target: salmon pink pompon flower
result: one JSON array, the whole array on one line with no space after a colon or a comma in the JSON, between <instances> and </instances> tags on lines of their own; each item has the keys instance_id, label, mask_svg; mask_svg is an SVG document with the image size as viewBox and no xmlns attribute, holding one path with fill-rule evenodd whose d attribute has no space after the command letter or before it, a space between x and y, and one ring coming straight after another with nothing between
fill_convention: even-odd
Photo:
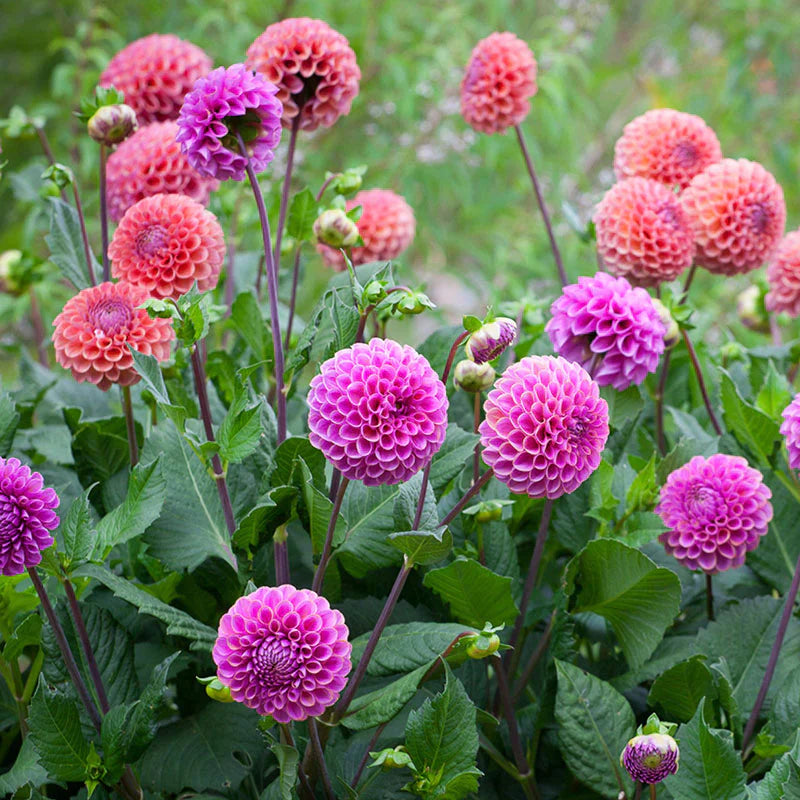
<instances>
[{"instance_id":1,"label":"salmon pink pompon flower","mask_svg":"<svg viewBox=\"0 0 800 800\"><path fill-rule=\"evenodd\" d=\"M797 394L787 408L782 412L783 422L780 429L780 433L784 436L786 443L788 454L788 462L791 469L800 469L800 394Z\"/></svg>"},{"instance_id":2,"label":"salmon pink pompon flower","mask_svg":"<svg viewBox=\"0 0 800 800\"><path fill-rule=\"evenodd\" d=\"M598 206L594 215L598 252L606 268L615 275L626 277L635 285L650 286L675 279L693 263L694 244L691 224L676 195L661 183L651 179L635 177L620 182L611 187Z\"/></svg>"},{"instance_id":3,"label":"salmon pink pompon flower","mask_svg":"<svg viewBox=\"0 0 800 800\"><path fill-rule=\"evenodd\" d=\"M360 481L369 486L397 484L406 481L423 468L440 448L446 434L448 402L444 385L424 357L407 345L403 346L392 340L374 338L367 344L359 343L341 351L322 364L319 374L312 379L308 396L310 440L346 478Z\"/></svg>"},{"instance_id":4,"label":"salmon pink pompon flower","mask_svg":"<svg viewBox=\"0 0 800 800\"><path fill-rule=\"evenodd\" d=\"M726 159L712 165L695 177L681 195L681 202L692 224L696 245L696 263L714 273L730 275L748 272L759 267L768 260L783 236L786 214L783 191L772 175L761 164L743 159Z\"/></svg>"},{"instance_id":5,"label":"salmon pink pompon flower","mask_svg":"<svg viewBox=\"0 0 800 800\"><path fill-rule=\"evenodd\" d=\"M176 299L190 290L196 280L200 291L207 291L216 287L226 251L223 232L215 216L200 204L185 196L174 194L159 194L139 201L127 211L112 237L108 252L112 265L112 275L142 288L155 297Z\"/></svg>"},{"instance_id":6,"label":"salmon pink pompon flower","mask_svg":"<svg viewBox=\"0 0 800 800\"><path fill-rule=\"evenodd\" d=\"M219 67L197 82L192 91L187 95L178 120L179 131L176 138L190 163L201 175L222 180L245 180L247 161L241 152L238 136L243 140L253 169L257 173L262 172L274 157L274 151L280 141L282 105L276 96L277 88L261 75L240 64L235 64L227 68Z\"/></svg>"},{"instance_id":7,"label":"salmon pink pompon flower","mask_svg":"<svg viewBox=\"0 0 800 800\"><path fill-rule=\"evenodd\" d=\"M654 179L670 187L685 188L694 177L708 166L722 159L721 147L715 133L700 117L668 108L662 108L649 111L637 117L625 126L623 134L615 145L614 170L618 180L637 176Z\"/></svg>"},{"instance_id":8,"label":"salmon pink pompon flower","mask_svg":"<svg viewBox=\"0 0 800 800\"><path fill-rule=\"evenodd\" d=\"M365 245L352 248L352 261L355 266L375 261L395 259L408 248L414 238L416 225L413 211L403 197L390 190L382 189L363 190L347 201L347 211L361 205L363 211L357 223L358 231ZM339 251L320 243L317 248L328 266L340 271L345 268L344 259Z\"/></svg>"},{"instance_id":9,"label":"salmon pink pompon flower","mask_svg":"<svg viewBox=\"0 0 800 800\"><path fill-rule=\"evenodd\" d=\"M461 112L466 122L476 130L488 134L501 133L521 122L530 111L530 98L537 93L537 66L534 56L527 44L512 33L506 32L501 33L495 32L479 42L473 50L461 86Z\"/></svg>"},{"instance_id":10,"label":"salmon pink pompon flower","mask_svg":"<svg viewBox=\"0 0 800 800\"><path fill-rule=\"evenodd\" d=\"M561 295L551 306L552 317L545 327L556 353L590 370L593 377L601 386L610 385L619 391L642 382L647 374L655 371L664 348L665 327L658 311L647 292L641 288L634 288L623 278L616 278L601 272L592 277L579 277L578 283L566 286Z\"/></svg>"},{"instance_id":11,"label":"salmon pink pompon flower","mask_svg":"<svg viewBox=\"0 0 800 800\"><path fill-rule=\"evenodd\" d=\"M358 94L361 74L353 51L346 38L321 20L306 18L289 18L271 25L247 49L247 66L259 72L278 87L278 98L283 106L283 126L290 129L294 119L300 114L299 129L310 131L333 125L340 116L348 114L353 100Z\"/></svg>"},{"instance_id":12,"label":"salmon pink pompon flower","mask_svg":"<svg viewBox=\"0 0 800 800\"><path fill-rule=\"evenodd\" d=\"M770 287L765 299L766 309L772 312L785 312L794 317L800 316L800 229L788 234L782 239L767 268L767 280Z\"/></svg>"},{"instance_id":13,"label":"salmon pink pompon flower","mask_svg":"<svg viewBox=\"0 0 800 800\"><path fill-rule=\"evenodd\" d=\"M176 139L178 128L176 121L153 123L141 128L118 147L108 158L106 177L108 211L112 220L117 223L132 205L142 199L160 193L183 194L203 204L208 205L210 193L218 187L217 181L199 175L182 152Z\"/></svg>"},{"instance_id":14,"label":"salmon pink pompon flower","mask_svg":"<svg viewBox=\"0 0 800 800\"><path fill-rule=\"evenodd\" d=\"M124 94L126 104L133 108L141 125L152 122L176 119L185 96L192 88L196 80L206 75L212 67L212 61L204 51L195 45L170 34L151 34L128 45L114 56L100 77L99 84L104 87L114 86Z\"/></svg>"},{"instance_id":15,"label":"salmon pink pompon flower","mask_svg":"<svg viewBox=\"0 0 800 800\"><path fill-rule=\"evenodd\" d=\"M22 574L28 567L33 567L40 563L42 558L41 551L50 547L55 542L49 532L58 527L59 518L53 510L59 506L59 499L53 488L44 488L42 475L13 458L0 458L0 575L7 576Z\"/></svg>"},{"instance_id":16,"label":"salmon pink pompon flower","mask_svg":"<svg viewBox=\"0 0 800 800\"><path fill-rule=\"evenodd\" d=\"M127 386L137 383L140 377L134 368L129 346L138 352L153 356L160 361L166 360L170 353L170 342L175 337L170 319L150 318L146 310L138 307L149 296L146 290L124 282L116 283L107 282L83 290L69 300L54 321L53 341L58 364L71 371L77 382L91 382L104 391L114 384Z\"/></svg>"},{"instance_id":17,"label":"salmon pink pompon flower","mask_svg":"<svg viewBox=\"0 0 800 800\"><path fill-rule=\"evenodd\" d=\"M767 531L774 512L770 503L771 491L764 483L760 472L750 467L743 457L716 454L707 459L698 455L670 474L661 491L660 501L655 510L669 530L658 537L667 552L691 570L702 570L709 576L744 564L746 553L755 549Z\"/></svg>"},{"instance_id":18,"label":"salmon pink pompon flower","mask_svg":"<svg viewBox=\"0 0 800 800\"><path fill-rule=\"evenodd\" d=\"M479 428L484 460L494 471L495 476L514 492L537 498L555 499L578 488L599 465L609 431L607 403L599 395L599 386L582 367L563 358L548 356L531 356L522 359L508 368L496 382L484 405L485 417Z\"/></svg>"},{"instance_id":19,"label":"salmon pink pompon flower","mask_svg":"<svg viewBox=\"0 0 800 800\"><path fill-rule=\"evenodd\" d=\"M331 608L327 600L312 591L286 584L278 587L262 587L238 600L220 620L217 639L212 653L220 682L230 688L231 697L265 716L271 716L281 724L318 716L335 703L351 669L349 634L342 612Z\"/></svg>"}]
</instances>

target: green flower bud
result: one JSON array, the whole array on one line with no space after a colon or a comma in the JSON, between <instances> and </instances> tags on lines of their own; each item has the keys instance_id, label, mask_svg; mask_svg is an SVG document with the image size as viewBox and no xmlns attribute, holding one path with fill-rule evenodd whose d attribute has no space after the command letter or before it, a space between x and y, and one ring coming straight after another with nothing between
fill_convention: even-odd
<instances>
[{"instance_id":1,"label":"green flower bud","mask_svg":"<svg viewBox=\"0 0 800 800\"><path fill-rule=\"evenodd\" d=\"M477 660L482 659L494 654L500 648L500 637L495 633L490 633L483 632L479 634L475 634L474 639L467 644L466 648L466 652L469 658Z\"/></svg>"},{"instance_id":2,"label":"green flower bud","mask_svg":"<svg viewBox=\"0 0 800 800\"><path fill-rule=\"evenodd\" d=\"M494 382L496 375L494 368L488 362L479 364L467 359L458 362L454 370L454 382L456 386L467 392L474 393L480 392L490 388Z\"/></svg>"},{"instance_id":3,"label":"green flower bud","mask_svg":"<svg viewBox=\"0 0 800 800\"><path fill-rule=\"evenodd\" d=\"M132 108L125 104L101 106L89 119L87 125L88 134L94 141L107 146L113 146L122 142L136 130L138 126L136 114Z\"/></svg>"},{"instance_id":4,"label":"green flower bud","mask_svg":"<svg viewBox=\"0 0 800 800\"><path fill-rule=\"evenodd\" d=\"M223 685L218 678L214 678L213 680L206 684L205 689L207 695L213 700L224 703L229 703L234 702L229 687Z\"/></svg>"},{"instance_id":5,"label":"green flower bud","mask_svg":"<svg viewBox=\"0 0 800 800\"><path fill-rule=\"evenodd\" d=\"M359 236L357 225L340 209L329 209L322 212L314 223L313 230L315 236L319 242L337 248L353 246L358 240Z\"/></svg>"},{"instance_id":6,"label":"green flower bud","mask_svg":"<svg viewBox=\"0 0 800 800\"><path fill-rule=\"evenodd\" d=\"M9 250L0 254L0 290L6 293L14 295L20 293L23 288L19 283L19 273L23 258L22 252L18 250Z\"/></svg>"},{"instance_id":7,"label":"green flower bud","mask_svg":"<svg viewBox=\"0 0 800 800\"><path fill-rule=\"evenodd\" d=\"M658 313L660 318L666 329L664 340L665 349L669 349L675 346L680 338L680 329L678 324L671 314L669 309L657 298L652 298L652 302Z\"/></svg>"},{"instance_id":8,"label":"green flower bud","mask_svg":"<svg viewBox=\"0 0 800 800\"><path fill-rule=\"evenodd\" d=\"M369 754L373 759L373 763L369 766L374 767L380 766L386 769L394 769L408 767L414 770L415 766L411 757L402 744L394 748L389 748L376 752L370 752Z\"/></svg>"},{"instance_id":9,"label":"green flower bud","mask_svg":"<svg viewBox=\"0 0 800 800\"><path fill-rule=\"evenodd\" d=\"M335 178L332 182L334 191L345 196L353 194L359 191L363 183L363 175L366 168L356 168L358 169L347 170Z\"/></svg>"},{"instance_id":10,"label":"green flower bud","mask_svg":"<svg viewBox=\"0 0 800 800\"><path fill-rule=\"evenodd\" d=\"M745 327L758 332L765 333L770 332L769 320L765 306L763 289L758 285L754 283L737 296L737 309L740 320Z\"/></svg>"},{"instance_id":11,"label":"green flower bud","mask_svg":"<svg viewBox=\"0 0 800 800\"><path fill-rule=\"evenodd\" d=\"M404 315L414 315L419 314L428 309L434 309L436 306L425 294L419 291L409 290L402 290L397 292L392 292L392 297L396 298L392 303L392 311Z\"/></svg>"}]
</instances>

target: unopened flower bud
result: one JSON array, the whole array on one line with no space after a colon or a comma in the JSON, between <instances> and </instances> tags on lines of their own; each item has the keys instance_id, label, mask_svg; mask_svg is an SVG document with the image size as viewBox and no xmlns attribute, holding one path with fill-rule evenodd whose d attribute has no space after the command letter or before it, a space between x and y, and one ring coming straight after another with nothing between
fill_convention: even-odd
<instances>
[{"instance_id":1,"label":"unopened flower bud","mask_svg":"<svg viewBox=\"0 0 800 800\"><path fill-rule=\"evenodd\" d=\"M763 333L768 333L770 329L764 302L763 291L759 285L753 284L739 294L737 298L737 309L740 320L746 328Z\"/></svg>"},{"instance_id":2,"label":"unopened flower bud","mask_svg":"<svg viewBox=\"0 0 800 800\"><path fill-rule=\"evenodd\" d=\"M478 363L466 359L458 362L454 370L454 384L463 390L471 393L475 393L483 391L491 387L494 382L496 374L492 366L488 363Z\"/></svg>"},{"instance_id":3,"label":"unopened flower bud","mask_svg":"<svg viewBox=\"0 0 800 800\"><path fill-rule=\"evenodd\" d=\"M675 346L680 338L680 328L667 307L657 298L651 298L653 303L666 330L664 337L664 343L665 349L669 349Z\"/></svg>"},{"instance_id":4,"label":"unopened flower bud","mask_svg":"<svg viewBox=\"0 0 800 800\"><path fill-rule=\"evenodd\" d=\"M363 302L366 304L376 304L382 300L386 295L386 288L383 281L373 280L364 288L363 297Z\"/></svg>"},{"instance_id":5,"label":"unopened flower bud","mask_svg":"<svg viewBox=\"0 0 800 800\"><path fill-rule=\"evenodd\" d=\"M313 228L314 235L320 243L337 248L353 246L358 241L359 233L356 223L348 217L342 209L329 209L322 212L314 223Z\"/></svg>"},{"instance_id":6,"label":"unopened flower bud","mask_svg":"<svg viewBox=\"0 0 800 800\"><path fill-rule=\"evenodd\" d=\"M413 760L402 744L394 748L389 748L376 752L370 752L369 754L373 759L372 767L380 766L386 769L392 769L408 767L414 768Z\"/></svg>"},{"instance_id":7,"label":"unopened flower bud","mask_svg":"<svg viewBox=\"0 0 800 800\"><path fill-rule=\"evenodd\" d=\"M10 294L17 294L22 287L19 286L18 275L18 268L21 264L23 256L21 251L17 250L9 250L0 254L0 291Z\"/></svg>"},{"instance_id":8,"label":"unopened flower bud","mask_svg":"<svg viewBox=\"0 0 800 800\"><path fill-rule=\"evenodd\" d=\"M719 353L723 366L735 361L746 361L747 357L747 353L746 348L736 341L729 341L722 344L719 349Z\"/></svg>"},{"instance_id":9,"label":"unopened flower bud","mask_svg":"<svg viewBox=\"0 0 800 800\"><path fill-rule=\"evenodd\" d=\"M352 170L347 170L335 178L332 182L334 190L338 193L347 196L355 193L360 190L363 182L363 172Z\"/></svg>"},{"instance_id":10,"label":"unopened flower bud","mask_svg":"<svg viewBox=\"0 0 800 800\"><path fill-rule=\"evenodd\" d=\"M493 360L500 356L511 343L516 339L517 329L515 321L506 317L498 317L492 321L484 324L470 336L465 346L467 357L478 364L482 364Z\"/></svg>"},{"instance_id":11,"label":"unopened flower bud","mask_svg":"<svg viewBox=\"0 0 800 800\"><path fill-rule=\"evenodd\" d=\"M679 749L675 740L670 736L660 733L651 733L631 738L620 756L620 763L627 771L633 780L648 784L659 783L667 777L677 772L679 763Z\"/></svg>"},{"instance_id":12,"label":"unopened flower bud","mask_svg":"<svg viewBox=\"0 0 800 800\"><path fill-rule=\"evenodd\" d=\"M120 143L138 129L136 113L133 108L125 104L101 106L88 120L87 129L89 136L98 143L108 146L113 146Z\"/></svg>"},{"instance_id":13,"label":"unopened flower bud","mask_svg":"<svg viewBox=\"0 0 800 800\"><path fill-rule=\"evenodd\" d=\"M500 646L500 637L495 633L490 634L484 633L474 635L474 640L468 643L465 651L470 659L483 659L497 652Z\"/></svg>"},{"instance_id":14,"label":"unopened flower bud","mask_svg":"<svg viewBox=\"0 0 800 800\"><path fill-rule=\"evenodd\" d=\"M392 310L397 313L407 315L416 315L421 313L427 309L432 309L436 307L434 303L429 299L427 295L419 291L411 290L402 290L392 294L394 301L392 304Z\"/></svg>"},{"instance_id":15,"label":"unopened flower bud","mask_svg":"<svg viewBox=\"0 0 800 800\"><path fill-rule=\"evenodd\" d=\"M234 702L231 693L230 688L224 685L216 677L213 680L206 684L205 689L207 695L212 699L219 702L226 703Z\"/></svg>"}]
</instances>

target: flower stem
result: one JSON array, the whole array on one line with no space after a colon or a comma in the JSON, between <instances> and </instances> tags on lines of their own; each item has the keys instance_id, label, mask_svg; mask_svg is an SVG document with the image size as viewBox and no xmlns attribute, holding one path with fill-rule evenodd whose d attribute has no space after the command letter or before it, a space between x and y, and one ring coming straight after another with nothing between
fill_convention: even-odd
<instances>
[{"instance_id":1,"label":"flower stem","mask_svg":"<svg viewBox=\"0 0 800 800\"><path fill-rule=\"evenodd\" d=\"M655 416L656 438L657 444L659 451L662 456L666 455L666 441L664 431L664 398L667 378L671 356L671 350L666 352L662 361L657 390L655 397Z\"/></svg>"},{"instance_id":2,"label":"flower stem","mask_svg":"<svg viewBox=\"0 0 800 800\"><path fill-rule=\"evenodd\" d=\"M685 345L689 354L692 365L695 372L705 407L713 427L718 435L722 436L723 432L711 405L709 397L696 352L685 328L682 332Z\"/></svg>"},{"instance_id":3,"label":"flower stem","mask_svg":"<svg viewBox=\"0 0 800 800\"><path fill-rule=\"evenodd\" d=\"M93 260L82 206L76 182L73 182L73 192L81 233L90 282L93 287L97 285L96 277L94 273Z\"/></svg>"},{"instance_id":4,"label":"flower stem","mask_svg":"<svg viewBox=\"0 0 800 800\"><path fill-rule=\"evenodd\" d=\"M55 158L49 143L49 141L43 128L37 126L33 126L38 138L43 151L50 165L52 166L56 164ZM64 189L59 189L62 201L67 202L67 197Z\"/></svg>"},{"instance_id":5,"label":"flower stem","mask_svg":"<svg viewBox=\"0 0 800 800\"><path fill-rule=\"evenodd\" d=\"M293 324L295 313L299 275L300 258L302 243L298 241L295 251L295 256L292 273L292 284L287 325L285 336L284 345L285 350L288 351L290 347Z\"/></svg>"},{"instance_id":6,"label":"flower stem","mask_svg":"<svg viewBox=\"0 0 800 800\"><path fill-rule=\"evenodd\" d=\"M29 289L29 296L31 315L31 319L34 330L35 343L38 362L46 368L49 368L49 361L44 343L45 338L44 327L41 310L36 297L33 284Z\"/></svg>"},{"instance_id":7,"label":"flower stem","mask_svg":"<svg viewBox=\"0 0 800 800\"><path fill-rule=\"evenodd\" d=\"M333 791L330 778L325 760L316 719L311 717L308 721L308 729L311 741L319 767L320 772L326 797L329 800L336 800Z\"/></svg>"},{"instance_id":8,"label":"flower stem","mask_svg":"<svg viewBox=\"0 0 800 800\"><path fill-rule=\"evenodd\" d=\"M309 800L314 800L314 793L306 775L302 765L298 763L298 775L301 785ZM296 749L294 738L293 738L290 725L284 723L279 725L280 730L283 742Z\"/></svg>"},{"instance_id":9,"label":"flower stem","mask_svg":"<svg viewBox=\"0 0 800 800\"><path fill-rule=\"evenodd\" d=\"M656 785L654 784L650 784L649 789L650 796L650 800L656 800L657 796L656 791Z\"/></svg>"},{"instance_id":10,"label":"flower stem","mask_svg":"<svg viewBox=\"0 0 800 800\"><path fill-rule=\"evenodd\" d=\"M342 477L336 496L328 525L325 539L322 554L313 579L312 590L317 593L321 591L326 570L330 559L334 534L346 489L350 482L348 478Z\"/></svg>"},{"instance_id":11,"label":"flower stem","mask_svg":"<svg viewBox=\"0 0 800 800\"><path fill-rule=\"evenodd\" d=\"M353 778L350 783L351 788L355 789L359 782L369 759L369 754L375 747L388 722L384 722L377 727L365 749L364 753Z\"/></svg>"},{"instance_id":12,"label":"flower stem","mask_svg":"<svg viewBox=\"0 0 800 800\"><path fill-rule=\"evenodd\" d=\"M489 468L467 491L458 502L439 524L439 527L446 527L461 511L466 505L483 487L490 480L494 473L492 468Z\"/></svg>"},{"instance_id":13,"label":"flower stem","mask_svg":"<svg viewBox=\"0 0 800 800\"><path fill-rule=\"evenodd\" d=\"M358 327L356 332L355 341L356 343L363 342L363 337L368 317L375 307L372 303L366 307L360 315Z\"/></svg>"},{"instance_id":14,"label":"flower stem","mask_svg":"<svg viewBox=\"0 0 800 800\"><path fill-rule=\"evenodd\" d=\"M476 392L474 399L474 431L477 435L481 420L481 402L482 396L481 392ZM476 483L479 479L481 454L480 456L480 440L475 445L473 457L473 483Z\"/></svg>"},{"instance_id":15,"label":"flower stem","mask_svg":"<svg viewBox=\"0 0 800 800\"><path fill-rule=\"evenodd\" d=\"M100 156L99 163L100 169L99 184L100 218L101 226L102 248L103 281L110 281L110 266L108 256L108 246L109 242L108 229L106 173L107 152L104 144L100 144Z\"/></svg>"},{"instance_id":16,"label":"flower stem","mask_svg":"<svg viewBox=\"0 0 800 800\"><path fill-rule=\"evenodd\" d=\"M554 610L545 629L535 649L524 668L512 691L512 699L515 704L518 698L524 690L532 675L535 668L542 656L546 651L551 639L556 613Z\"/></svg>"},{"instance_id":17,"label":"flower stem","mask_svg":"<svg viewBox=\"0 0 800 800\"><path fill-rule=\"evenodd\" d=\"M288 209L290 188L293 169L297 136L302 113L302 106L298 113L292 120L287 155L287 162L282 191L278 224L276 229L273 259L276 266L276 271L279 271L282 238Z\"/></svg>"},{"instance_id":18,"label":"flower stem","mask_svg":"<svg viewBox=\"0 0 800 800\"><path fill-rule=\"evenodd\" d=\"M706 609L708 621L711 622L715 620L712 575L706 573L705 576L706 600Z\"/></svg>"},{"instance_id":19,"label":"flower stem","mask_svg":"<svg viewBox=\"0 0 800 800\"><path fill-rule=\"evenodd\" d=\"M460 344L466 340L471 334L467 331L463 331L456 339L451 347L442 375L442 383L446 384L456 353Z\"/></svg>"},{"instance_id":20,"label":"flower stem","mask_svg":"<svg viewBox=\"0 0 800 800\"><path fill-rule=\"evenodd\" d=\"M519 143L534 190L550 242L551 248L558 272L559 278L562 286L566 286L568 282L561 256L554 235L549 215L531 157L526 144L521 126L517 123L515 130Z\"/></svg>"},{"instance_id":21,"label":"flower stem","mask_svg":"<svg viewBox=\"0 0 800 800\"><path fill-rule=\"evenodd\" d=\"M138 462L138 446L135 423L132 404L130 386L121 386L123 402L123 407L126 420L126 424L129 447L130 464L132 468L136 466Z\"/></svg>"}]
</instances>

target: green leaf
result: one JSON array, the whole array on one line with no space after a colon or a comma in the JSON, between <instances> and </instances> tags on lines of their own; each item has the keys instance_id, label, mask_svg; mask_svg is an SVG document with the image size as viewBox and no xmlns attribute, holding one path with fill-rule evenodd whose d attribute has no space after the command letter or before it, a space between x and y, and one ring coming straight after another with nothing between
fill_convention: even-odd
<instances>
[{"instance_id":1,"label":"green leaf","mask_svg":"<svg viewBox=\"0 0 800 800\"><path fill-rule=\"evenodd\" d=\"M788 406L792 399L792 395L787 378L776 370L774 363L770 361L760 389L756 398L755 407L771 418L779 419L784 409Z\"/></svg>"},{"instance_id":2,"label":"green leaf","mask_svg":"<svg viewBox=\"0 0 800 800\"><path fill-rule=\"evenodd\" d=\"M116 783L121 776L125 761L126 749L129 721L134 705L132 704L114 706L103 716L101 730L101 741L103 752L103 765L107 772L106 778L110 784Z\"/></svg>"},{"instance_id":3,"label":"green leaf","mask_svg":"<svg viewBox=\"0 0 800 800\"><path fill-rule=\"evenodd\" d=\"M180 431L184 431L186 418L188 414L186 408L180 405L173 404L170 399L159 363L155 357L143 354L129 347L137 373L141 376L144 386L152 393L161 409Z\"/></svg>"},{"instance_id":4,"label":"green leaf","mask_svg":"<svg viewBox=\"0 0 800 800\"><path fill-rule=\"evenodd\" d=\"M433 590L450 606L452 614L461 621L481 630L487 621L495 625L509 624L515 620L519 612L511 593L511 579L497 575L477 561L460 557L445 567L432 570L425 575L424 584Z\"/></svg>"},{"instance_id":5,"label":"green leaf","mask_svg":"<svg viewBox=\"0 0 800 800\"><path fill-rule=\"evenodd\" d=\"M44 238L50 249L50 260L58 266L64 278L70 282L78 291L88 287L90 283L84 246L77 211L59 198L49 197L49 233ZM92 252L91 256L95 277L103 275L101 268Z\"/></svg>"},{"instance_id":6,"label":"green leaf","mask_svg":"<svg viewBox=\"0 0 800 800\"><path fill-rule=\"evenodd\" d=\"M601 388L601 395L609 405L609 422L612 428L619 429L636 420L643 409L644 405L642 394L638 386L632 386L621 392L616 390L609 386Z\"/></svg>"},{"instance_id":7,"label":"green leaf","mask_svg":"<svg viewBox=\"0 0 800 800\"><path fill-rule=\"evenodd\" d=\"M775 443L779 437L779 422L744 401L729 374L725 370L720 370L721 381L720 390L725 424L735 437L755 455L763 465L767 465Z\"/></svg>"},{"instance_id":8,"label":"green leaf","mask_svg":"<svg viewBox=\"0 0 800 800\"><path fill-rule=\"evenodd\" d=\"M679 771L668 779L668 787L674 800L743 800L747 797L745 786L746 777L739 754L735 751L731 732L709 728L703 716L705 703L703 699L690 722L680 726L677 737L680 743L681 757Z\"/></svg>"},{"instance_id":9,"label":"green leaf","mask_svg":"<svg viewBox=\"0 0 800 800\"><path fill-rule=\"evenodd\" d=\"M558 737L561 753L572 774L583 783L605 797L616 798L622 788L632 797L632 784L626 772L619 764L619 758L629 738L634 735L636 722L628 701L607 683L569 663L555 660L558 682L555 709L555 717L559 726Z\"/></svg>"},{"instance_id":10,"label":"green leaf","mask_svg":"<svg viewBox=\"0 0 800 800\"><path fill-rule=\"evenodd\" d=\"M655 680L648 696L648 705L652 707L659 706L664 711L663 718L686 723L692 718L699 703L705 697L712 699L716 694L714 677L703 656L697 656L674 665Z\"/></svg>"},{"instance_id":11,"label":"green leaf","mask_svg":"<svg viewBox=\"0 0 800 800\"><path fill-rule=\"evenodd\" d=\"M292 517L292 505L298 490L293 486L277 486L270 491L240 522L233 536L233 542L236 547L249 550L256 547L268 537L272 535L278 526L287 522Z\"/></svg>"},{"instance_id":12,"label":"green leaf","mask_svg":"<svg viewBox=\"0 0 800 800\"><path fill-rule=\"evenodd\" d=\"M0 776L0 794L10 798L22 787L28 785L37 787L47 782L48 778L47 771L41 766L31 736L23 740L17 757L12 767Z\"/></svg>"},{"instance_id":13,"label":"green leaf","mask_svg":"<svg viewBox=\"0 0 800 800\"><path fill-rule=\"evenodd\" d=\"M652 508L653 503L658 494L658 488L656 484L655 473L656 456L654 452L645 466L637 474L630 486L626 495L626 505L628 509L645 508L647 509Z\"/></svg>"},{"instance_id":14,"label":"green leaf","mask_svg":"<svg viewBox=\"0 0 800 800\"><path fill-rule=\"evenodd\" d=\"M248 405L248 398L243 392L230 407L220 426L217 436L221 457L225 463L238 463L255 451L263 434L261 426L261 416L262 398L257 403Z\"/></svg>"},{"instance_id":15,"label":"green leaf","mask_svg":"<svg viewBox=\"0 0 800 800\"><path fill-rule=\"evenodd\" d=\"M302 457L298 456L297 460L296 481L299 485L303 502L298 507L300 517L311 536L312 550L315 555L321 554L323 549L329 523L333 509L333 505L327 495L316 486L312 472ZM333 547L337 548L344 538L347 525L346 518L340 513L336 519L333 538Z\"/></svg>"},{"instance_id":16,"label":"green leaf","mask_svg":"<svg viewBox=\"0 0 800 800\"><path fill-rule=\"evenodd\" d=\"M790 745L797 737L800 724L800 665L792 670L781 684L776 689L769 717L771 730L776 743Z\"/></svg>"},{"instance_id":17,"label":"green leaf","mask_svg":"<svg viewBox=\"0 0 800 800\"><path fill-rule=\"evenodd\" d=\"M129 454L126 423L124 417L116 417L92 421L80 421L80 410L68 409L64 412L65 420L73 433L72 450L77 472L83 484L88 485L98 481L104 482L129 464Z\"/></svg>"},{"instance_id":18,"label":"green leaf","mask_svg":"<svg viewBox=\"0 0 800 800\"><path fill-rule=\"evenodd\" d=\"M620 500L613 494L612 485L614 478L614 467L609 462L602 460L598 468L593 474L590 480L590 507L584 514L602 523L612 521Z\"/></svg>"},{"instance_id":19,"label":"green leaf","mask_svg":"<svg viewBox=\"0 0 800 800\"><path fill-rule=\"evenodd\" d=\"M293 792L297 779L297 768L299 760L299 755L296 749L287 745L277 744L273 744L270 749L278 761L280 772L279 781L279 795L282 800L293 800Z\"/></svg>"},{"instance_id":20,"label":"green leaf","mask_svg":"<svg viewBox=\"0 0 800 800\"><path fill-rule=\"evenodd\" d=\"M413 564L426 565L437 563L446 557L452 549L453 543L452 535L448 529L442 528L435 531L410 531L391 533L388 538L391 544L405 554Z\"/></svg>"},{"instance_id":21,"label":"green leaf","mask_svg":"<svg viewBox=\"0 0 800 800\"><path fill-rule=\"evenodd\" d=\"M14 630L12 635L8 638L4 645L2 650L3 660L9 662L18 659L23 652L24 648L31 645L37 645L41 642L42 622L41 617L37 614L32 614L24 619Z\"/></svg>"},{"instance_id":22,"label":"green leaf","mask_svg":"<svg viewBox=\"0 0 800 800\"><path fill-rule=\"evenodd\" d=\"M307 187L294 195L290 203L287 216L287 234L298 241L309 241L313 239L313 225L319 213L314 194Z\"/></svg>"},{"instance_id":23,"label":"green leaf","mask_svg":"<svg viewBox=\"0 0 800 800\"><path fill-rule=\"evenodd\" d=\"M442 446L432 459L429 481L435 493L439 495L448 484L462 471L469 460L479 439L477 434L466 431L454 423L450 423Z\"/></svg>"},{"instance_id":24,"label":"green leaf","mask_svg":"<svg viewBox=\"0 0 800 800\"><path fill-rule=\"evenodd\" d=\"M7 393L4 392L0 394L0 457L6 458L11 450L21 415L17 412L15 404Z\"/></svg>"},{"instance_id":25,"label":"green leaf","mask_svg":"<svg viewBox=\"0 0 800 800\"><path fill-rule=\"evenodd\" d=\"M612 626L631 667L641 666L652 653L680 610L681 587L678 577L670 570L659 567L641 552L614 540L600 539L589 543L568 568L568 573L574 575L581 588L573 609L574 613L590 611L603 616Z\"/></svg>"},{"instance_id":26,"label":"green leaf","mask_svg":"<svg viewBox=\"0 0 800 800\"><path fill-rule=\"evenodd\" d=\"M248 291L239 294L233 302L230 319L237 331L242 337L258 360L271 362L273 356L271 341L267 326L255 296L252 292Z\"/></svg>"},{"instance_id":27,"label":"green leaf","mask_svg":"<svg viewBox=\"0 0 800 800\"><path fill-rule=\"evenodd\" d=\"M88 497L90 490L85 490L71 505L61 524L57 535L59 542L59 549L63 554L62 559L65 569L81 564L88 559L95 545L97 536L93 523L90 503Z\"/></svg>"},{"instance_id":28,"label":"green leaf","mask_svg":"<svg viewBox=\"0 0 800 800\"><path fill-rule=\"evenodd\" d=\"M762 780L749 786L750 796L754 800L800 800L800 730L798 730L792 751L777 759Z\"/></svg>"}]
</instances>

